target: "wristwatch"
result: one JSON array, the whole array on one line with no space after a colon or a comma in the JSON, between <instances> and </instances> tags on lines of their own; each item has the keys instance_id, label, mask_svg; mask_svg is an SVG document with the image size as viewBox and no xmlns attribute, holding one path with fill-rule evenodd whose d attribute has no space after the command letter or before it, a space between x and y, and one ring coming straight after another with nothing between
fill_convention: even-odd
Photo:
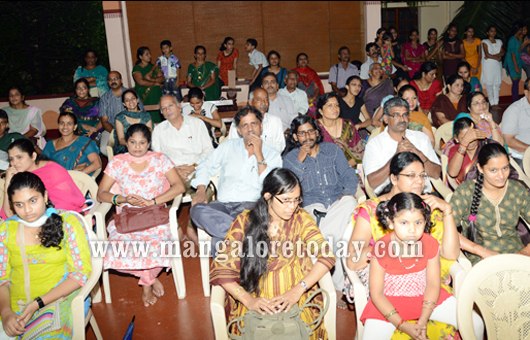
<instances>
[{"instance_id":1,"label":"wristwatch","mask_svg":"<svg viewBox=\"0 0 530 340\"><path fill-rule=\"evenodd\" d=\"M258 165L262 165L267 166L267 163L264 158L262 161L258 161L257 163Z\"/></svg>"}]
</instances>

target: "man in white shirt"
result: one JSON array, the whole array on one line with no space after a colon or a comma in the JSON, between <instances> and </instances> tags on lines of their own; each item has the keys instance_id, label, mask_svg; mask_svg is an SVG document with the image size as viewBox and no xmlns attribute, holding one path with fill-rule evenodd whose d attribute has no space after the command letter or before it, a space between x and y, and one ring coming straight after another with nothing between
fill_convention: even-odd
<instances>
[{"instance_id":1,"label":"man in white shirt","mask_svg":"<svg viewBox=\"0 0 530 340\"><path fill-rule=\"evenodd\" d=\"M282 154L286 144L284 132L281 121L278 117L268 114L269 108L269 97L267 92L263 88L259 88L253 91L250 105L260 111L263 117L262 126L262 133L261 137L265 144ZM241 138L233 121L230 128L228 139Z\"/></svg>"},{"instance_id":2,"label":"man in white shirt","mask_svg":"<svg viewBox=\"0 0 530 340\"><path fill-rule=\"evenodd\" d=\"M285 80L286 86L278 91L279 94L290 98L292 101L296 112L300 114L305 115L309 108L308 97L305 91L302 90L297 87L298 83L298 72L291 70L288 72Z\"/></svg>"},{"instance_id":3,"label":"man in white shirt","mask_svg":"<svg viewBox=\"0 0 530 340\"><path fill-rule=\"evenodd\" d=\"M204 229L212 238L212 253L217 253L217 244L223 240L234 218L244 210L252 208L260 195L264 178L272 169L283 166L279 152L265 145L260 137L262 132L262 113L253 107L245 107L237 113L234 119L238 131L242 138L230 139L224 142L199 164L195 176L191 184L198 189L193 199L190 214L191 218L197 227ZM220 175L217 190L217 201L207 203L206 188L210 181L210 177Z\"/></svg>"},{"instance_id":4,"label":"man in white shirt","mask_svg":"<svg viewBox=\"0 0 530 340\"><path fill-rule=\"evenodd\" d=\"M350 63L350 52L349 47L343 46L338 49L338 55L339 63L332 65L329 72L329 76L328 81L332 88L335 93L340 93L339 90L345 88L346 81L350 76L355 75L359 76L359 69L354 65Z\"/></svg>"},{"instance_id":5,"label":"man in white shirt","mask_svg":"<svg viewBox=\"0 0 530 340\"><path fill-rule=\"evenodd\" d=\"M510 150L511 155L518 161L522 160L524 154L530 143L530 78L527 78L524 84L524 97L513 103L509 106L503 114L501 125L503 136Z\"/></svg>"},{"instance_id":6,"label":"man in white shirt","mask_svg":"<svg viewBox=\"0 0 530 340\"><path fill-rule=\"evenodd\" d=\"M374 63L382 63L382 58L380 54L380 48L375 42L371 42L366 45L365 49L367 56L366 62L361 65L360 74L360 78L363 80L369 79L369 74L370 66ZM392 64L392 74L396 73L396 68Z\"/></svg>"},{"instance_id":7,"label":"man in white shirt","mask_svg":"<svg viewBox=\"0 0 530 340\"><path fill-rule=\"evenodd\" d=\"M374 190L375 194L379 194L389 181L390 168L389 167L391 158L396 154L400 152L407 151L412 152L418 155L424 163L425 169L428 175L433 178L440 178L441 170L440 162L427 135L422 132L409 130L407 129L409 121L410 110L407 102L400 98L392 98L385 103L383 110L384 114L383 118L387 126L384 131L369 141L366 146L362 163L365 174L370 185Z\"/></svg>"},{"instance_id":8,"label":"man in white shirt","mask_svg":"<svg viewBox=\"0 0 530 340\"><path fill-rule=\"evenodd\" d=\"M166 120L155 126L152 136L152 150L163 153L171 159L183 181L188 182L190 177L195 171L196 165L212 151L213 147L206 126L200 119L187 115L183 115L181 106L176 97L169 95L163 95L160 101L160 111Z\"/></svg>"},{"instance_id":9,"label":"man in white shirt","mask_svg":"<svg viewBox=\"0 0 530 340\"><path fill-rule=\"evenodd\" d=\"M282 95L278 93L279 87L275 73L269 72L263 75L262 82L262 88L266 90L268 94L269 102L269 106L268 115L272 115L277 117L281 119L283 131L289 129L292 121L298 114L295 109L294 105L292 101L289 97Z\"/></svg>"}]
</instances>

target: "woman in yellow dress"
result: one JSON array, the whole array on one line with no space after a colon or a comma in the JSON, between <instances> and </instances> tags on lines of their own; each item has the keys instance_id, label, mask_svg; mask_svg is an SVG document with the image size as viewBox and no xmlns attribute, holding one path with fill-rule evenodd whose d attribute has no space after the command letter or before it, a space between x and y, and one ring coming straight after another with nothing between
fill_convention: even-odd
<instances>
[{"instance_id":1,"label":"woman in yellow dress","mask_svg":"<svg viewBox=\"0 0 530 340\"><path fill-rule=\"evenodd\" d=\"M287 311L295 304L303 305L310 293L316 289L316 283L336 264L330 246L321 234L313 218L298 205L302 202L300 184L296 176L288 169L278 168L270 172L264 180L261 197L252 211L245 211L236 218L226 236L223 249L219 249L210 273L210 282L214 285L220 285L228 292L227 299L228 321L243 315L249 310L264 314ZM301 313L301 319L308 324L318 317L315 309L304 308ZM311 334L311 339L327 339L327 332L322 324ZM286 243L292 246L293 252L281 251L286 248ZM322 304L322 296L318 295L313 302ZM316 256L316 264L312 263L309 253ZM267 245L266 252L259 251L262 245ZM280 246L272 247L273 243Z\"/></svg>"},{"instance_id":2,"label":"woman in yellow dress","mask_svg":"<svg viewBox=\"0 0 530 340\"><path fill-rule=\"evenodd\" d=\"M481 69L481 58L482 60L481 51L481 39L475 37L475 31L473 26L469 25L465 29L463 44L465 51L465 60L470 64L471 68L471 77L477 77L480 81Z\"/></svg>"},{"instance_id":3,"label":"woman in yellow dress","mask_svg":"<svg viewBox=\"0 0 530 340\"><path fill-rule=\"evenodd\" d=\"M59 325L38 335L38 339L72 339L73 318L71 308L71 303L77 292L86 282L92 270L91 263L91 254L85 229L79 216L71 212L55 210L48 200L48 196L43 183L37 175L29 172L21 172L14 175L7 190L9 200L15 215L0 225L0 300L1 322L6 335L11 337L36 335L36 330L42 325L41 318L37 318L39 310L52 308L57 300L59 303L54 312L60 315Z\"/></svg>"}]
</instances>

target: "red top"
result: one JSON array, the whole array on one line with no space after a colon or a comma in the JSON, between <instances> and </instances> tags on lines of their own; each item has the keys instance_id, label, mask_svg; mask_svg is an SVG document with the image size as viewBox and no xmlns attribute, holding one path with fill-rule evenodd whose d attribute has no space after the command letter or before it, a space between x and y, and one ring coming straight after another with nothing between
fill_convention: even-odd
<instances>
[{"instance_id":1,"label":"red top","mask_svg":"<svg viewBox=\"0 0 530 340\"><path fill-rule=\"evenodd\" d=\"M417 84L415 80L413 80L409 83L417 90L418 98L420 103L420 107L426 112L430 111L431 107L434 102L436 98L437 93L439 93L443 88L442 83L437 79L435 79L428 90L422 91Z\"/></svg>"},{"instance_id":2,"label":"red top","mask_svg":"<svg viewBox=\"0 0 530 340\"><path fill-rule=\"evenodd\" d=\"M461 184L464 180L467 173L470 169L474 163L475 162L471 159L470 159L467 153L467 151L464 156L462 165L456 178L455 179L457 184ZM458 144L452 144L447 152L448 153L448 157L449 163L453 157L454 157L458 150L460 145Z\"/></svg>"},{"instance_id":3,"label":"red top","mask_svg":"<svg viewBox=\"0 0 530 340\"><path fill-rule=\"evenodd\" d=\"M313 82L318 86L320 95L324 94L324 88L320 78L316 72L316 71L307 66L303 68L298 67L293 69L299 74L299 82L301 82L307 87Z\"/></svg>"},{"instance_id":4,"label":"red top","mask_svg":"<svg viewBox=\"0 0 530 340\"><path fill-rule=\"evenodd\" d=\"M229 56L225 56L223 51L219 51L216 61L219 62L220 60L220 65L219 69L220 71L219 76L224 83L224 85L228 86L228 71L234 69L234 60L239 57L239 53L237 49L235 48Z\"/></svg>"},{"instance_id":5,"label":"red top","mask_svg":"<svg viewBox=\"0 0 530 340\"><path fill-rule=\"evenodd\" d=\"M384 295L392 304L401 317L405 320L417 320L421 315L423 303L423 298L427 283L426 272L427 262L438 254L439 248L438 242L430 235L425 233L420 240L422 256L418 257L403 257L398 259L391 250L391 235L394 233L389 233L376 242L374 249L374 257L373 261L377 260L385 271L384 282ZM361 317L361 321L364 323L366 319L377 319L386 321L383 315L377 308L370 299ZM439 305L451 295L441 287L437 305Z\"/></svg>"}]
</instances>

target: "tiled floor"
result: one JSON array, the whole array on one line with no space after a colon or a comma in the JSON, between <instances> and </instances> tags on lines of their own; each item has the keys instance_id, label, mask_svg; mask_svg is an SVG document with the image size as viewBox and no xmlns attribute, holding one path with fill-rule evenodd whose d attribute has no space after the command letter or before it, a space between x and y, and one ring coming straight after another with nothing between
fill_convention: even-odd
<instances>
[{"instance_id":1,"label":"tiled floor","mask_svg":"<svg viewBox=\"0 0 530 340\"><path fill-rule=\"evenodd\" d=\"M162 273L159 278L165 287L165 295L153 306L145 308L141 301L141 289L137 284L137 279L131 276L122 275L116 272L111 271L110 280L112 295L112 304L106 304L103 299L102 303L93 304L92 308L104 339L121 339L125 332L133 315L136 315L134 339L213 339L213 329L210 317L209 304L209 298L203 297L200 272L199 258L184 258L184 266L187 294L186 298L182 300L177 299L176 292L171 273ZM354 311L337 310L337 339L353 339L356 325ZM184 206L179 215L179 222L181 226L186 219L189 206ZM87 339L95 339L93 332L88 325L87 330Z\"/></svg>"}]
</instances>

